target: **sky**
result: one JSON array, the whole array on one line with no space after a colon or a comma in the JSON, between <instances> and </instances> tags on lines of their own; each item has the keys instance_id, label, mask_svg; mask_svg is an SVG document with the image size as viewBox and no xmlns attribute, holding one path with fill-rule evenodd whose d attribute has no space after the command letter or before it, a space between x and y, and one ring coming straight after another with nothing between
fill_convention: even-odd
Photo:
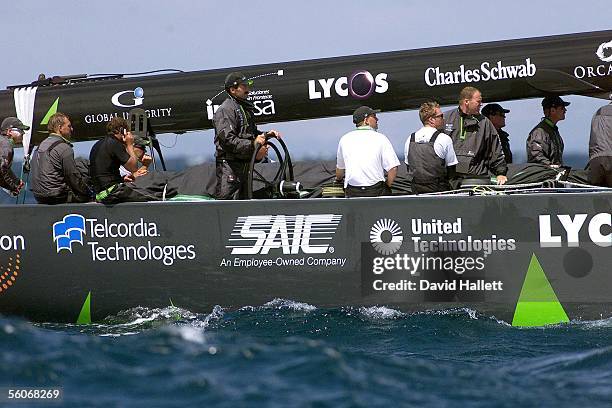
<instances>
[{"instance_id":1,"label":"sky","mask_svg":"<svg viewBox=\"0 0 612 408\"><path fill-rule=\"evenodd\" d=\"M390 0L370 1L354 0L297 2L273 0L262 1L152 0L108 0L101 2L58 0L51 2L21 0L3 4L3 34L0 39L0 48L5 56L0 73L0 87L31 82L42 72L48 76L87 73L127 73L172 68L189 71L409 49L611 29L612 2L608 0L592 0L587 3L566 0L548 1L516 0L512 2L438 0L434 2ZM259 129L277 129L282 133L294 160L313 158L334 159L339 138L353 128L351 116L263 125ZM606 103L602 100L577 96L567 96L572 105L568 108L567 119L558 124L566 145L566 153L585 157L581 165L586 164L590 121L595 110ZM510 109L505 130L509 133L515 162L525 161L525 139L542 115L540 99L503 102L503 106ZM192 164L211 159L214 151L212 130L179 135L159 135L166 158L185 157ZM417 111L379 113L379 131L388 136L401 159L406 137L420 127ZM91 142L75 145L76 155L88 156Z\"/></svg>"}]
</instances>

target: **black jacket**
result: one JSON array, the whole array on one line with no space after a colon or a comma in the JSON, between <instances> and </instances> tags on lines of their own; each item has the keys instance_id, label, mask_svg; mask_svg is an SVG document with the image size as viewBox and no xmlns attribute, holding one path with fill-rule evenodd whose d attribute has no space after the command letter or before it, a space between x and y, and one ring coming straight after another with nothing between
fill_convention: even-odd
<instances>
[{"instance_id":1,"label":"black jacket","mask_svg":"<svg viewBox=\"0 0 612 408\"><path fill-rule=\"evenodd\" d=\"M12 192L18 191L17 190L21 181L14 173L11 168L12 162L13 162L14 150L11 142L7 136L0 136L0 186Z\"/></svg>"},{"instance_id":2,"label":"black jacket","mask_svg":"<svg viewBox=\"0 0 612 408\"><path fill-rule=\"evenodd\" d=\"M526 143L527 153L527 161L530 163L537 163L545 165L563 165L562 159L564 148L564 144L557 126L553 122L545 118L530 132Z\"/></svg>"},{"instance_id":3,"label":"black jacket","mask_svg":"<svg viewBox=\"0 0 612 408\"><path fill-rule=\"evenodd\" d=\"M251 158L254 152L253 140L261 133L257 128L254 119L253 106L251 102L238 100L230 96L218 108L213 117L215 133L216 160L223 160L243 162L248 162Z\"/></svg>"},{"instance_id":4,"label":"black jacket","mask_svg":"<svg viewBox=\"0 0 612 408\"><path fill-rule=\"evenodd\" d=\"M505 160L507 164L511 164L513 160L511 149L510 147L509 134L502 129L499 129L498 132L503 153L504 153Z\"/></svg>"},{"instance_id":5,"label":"black jacket","mask_svg":"<svg viewBox=\"0 0 612 408\"><path fill-rule=\"evenodd\" d=\"M50 134L40 145L33 157L32 162L32 178L31 189L35 197L48 198L65 197L71 191L78 201L86 201L91 195L86 179L82 174L75 161L74 152L70 143L57 134ZM60 143L54 144L59 141Z\"/></svg>"},{"instance_id":6,"label":"black jacket","mask_svg":"<svg viewBox=\"0 0 612 408\"><path fill-rule=\"evenodd\" d=\"M474 115L466 115L457 108L445 113L445 133L451 136L457 158L459 162L456 167L456 174L466 176L488 176L489 172L496 176L507 174L507 166L499 137L495 128L489 119L480 114Z\"/></svg>"}]
</instances>

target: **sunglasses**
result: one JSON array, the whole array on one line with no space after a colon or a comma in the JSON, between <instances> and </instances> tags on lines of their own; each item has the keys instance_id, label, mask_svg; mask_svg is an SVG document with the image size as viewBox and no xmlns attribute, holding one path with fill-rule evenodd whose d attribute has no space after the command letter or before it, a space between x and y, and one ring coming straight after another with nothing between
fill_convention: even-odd
<instances>
[{"instance_id":1,"label":"sunglasses","mask_svg":"<svg viewBox=\"0 0 612 408\"><path fill-rule=\"evenodd\" d=\"M433 119L443 118L444 116L444 114L443 113L436 115L432 116Z\"/></svg>"},{"instance_id":2,"label":"sunglasses","mask_svg":"<svg viewBox=\"0 0 612 408\"><path fill-rule=\"evenodd\" d=\"M24 135L25 133L25 131L21 129L17 128L10 128L11 133L12 132L16 132L20 134L20 135Z\"/></svg>"}]
</instances>

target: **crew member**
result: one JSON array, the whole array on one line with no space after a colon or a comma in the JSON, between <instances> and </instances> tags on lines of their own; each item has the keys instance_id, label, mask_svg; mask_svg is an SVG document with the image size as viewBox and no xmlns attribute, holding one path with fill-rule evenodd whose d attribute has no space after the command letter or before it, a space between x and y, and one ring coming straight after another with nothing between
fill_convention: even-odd
<instances>
[{"instance_id":1,"label":"crew member","mask_svg":"<svg viewBox=\"0 0 612 408\"><path fill-rule=\"evenodd\" d=\"M29 129L29 126L24 125L17 117L7 117L2 122L0 128L0 186L12 195L17 196L24 185L23 181L15 175L11 168L14 155L14 146L22 142L24 131Z\"/></svg>"},{"instance_id":2,"label":"crew member","mask_svg":"<svg viewBox=\"0 0 612 408\"><path fill-rule=\"evenodd\" d=\"M228 97L219 107L212 118L215 130L216 164L216 174L217 182L215 193L216 199L245 199L247 195L247 174L250 161L257 145L263 146L258 152L256 159L261 161L267 154L266 136L280 137L280 133L275 130L271 130L265 133L257 129L254 118L254 104L246 99L253 81L249 80L241 72L231 72L225 79L224 84Z\"/></svg>"},{"instance_id":3,"label":"crew member","mask_svg":"<svg viewBox=\"0 0 612 408\"><path fill-rule=\"evenodd\" d=\"M152 157L146 154L146 149L150 142L147 138L135 135L133 145L134 152L138 160L139 166L136 172L132 173L128 171L122 166L120 166L120 173L123 178L124 182L132 182L138 177L148 174L148 168L152 161Z\"/></svg>"},{"instance_id":4,"label":"crew member","mask_svg":"<svg viewBox=\"0 0 612 408\"><path fill-rule=\"evenodd\" d=\"M446 191L450 190L449 178L455 174L455 165L458 163L451 138L440 130L444 128L444 116L437 102L427 102L422 104L419 110L419 117L423 125L421 129L411 134L405 145L405 161L412 190L414 194Z\"/></svg>"},{"instance_id":5,"label":"crew member","mask_svg":"<svg viewBox=\"0 0 612 408\"><path fill-rule=\"evenodd\" d=\"M558 96L547 96L542 100L542 104L544 116L541 121L530 133L526 142L527 152L527 161L530 163L538 163L554 167L558 167L563 164L563 156L564 144L557 126L558 122L565 119L567 107L571 104L563 100Z\"/></svg>"},{"instance_id":6,"label":"crew member","mask_svg":"<svg viewBox=\"0 0 612 408\"><path fill-rule=\"evenodd\" d=\"M77 164L71 142L71 138L73 130L70 119L65 113L57 112L49 118L48 125L49 136L41 142L32 160L32 177L31 190L38 203L47 204L56 204L76 202L86 202L91 200L91 191L88 185L87 170Z\"/></svg>"},{"instance_id":7,"label":"crew member","mask_svg":"<svg viewBox=\"0 0 612 408\"><path fill-rule=\"evenodd\" d=\"M481 92L473 87L464 87L460 93L458 108L444 113L445 121L445 132L451 136L458 161L456 168L457 176L461 177L486 178L490 173L496 176L498 186L507 182L507 167L500 141L494 126L489 119L479 113L482 102Z\"/></svg>"},{"instance_id":8,"label":"crew member","mask_svg":"<svg viewBox=\"0 0 612 408\"><path fill-rule=\"evenodd\" d=\"M612 188L612 103L598 109L593 118L591 124L591 130L589 144L589 161L590 173L589 182L594 185Z\"/></svg>"},{"instance_id":9,"label":"crew member","mask_svg":"<svg viewBox=\"0 0 612 408\"><path fill-rule=\"evenodd\" d=\"M126 120L120 117L116 117L110 120L106 126L107 136L95 143L90 152L90 175L97 201L106 204L113 204L126 201L147 201L145 197L134 192L132 183L124 182L119 169L121 165L132 174L138 170L138 159L134 150L134 137L130 131Z\"/></svg>"},{"instance_id":10,"label":"crew member","mask_svg":"<svg viewBox=\"0 0 612 408\"><path fill-rule=\"evenodd\" d=\"M482 114L489 119L497 131L506 163L508 164L512 163L512 154L509 139L509 134L502 129L506 126L506 114L510 112L510 110L504 108L500 105L496 103L492 103L482 107Z\"/></svg>"},{"instance_id":11,"label":"crew member","mask_svg":"<svg viewBox=\"0 0 612 408\"><path fill-rule=\"evenodd\" d=\"M368 197L379 196L392 193L390 189L397 174L397 169L400 163L388 138L383 134L377 132L378 126L378 119L376 115L379 111L366 106L362 106L353 111L353 122L358 128L346 134L340 140L337 152L336 181L344 180L345 193L346 197ZM388 174L385 180L385 170Z\"/></svg>"}]
</instances>

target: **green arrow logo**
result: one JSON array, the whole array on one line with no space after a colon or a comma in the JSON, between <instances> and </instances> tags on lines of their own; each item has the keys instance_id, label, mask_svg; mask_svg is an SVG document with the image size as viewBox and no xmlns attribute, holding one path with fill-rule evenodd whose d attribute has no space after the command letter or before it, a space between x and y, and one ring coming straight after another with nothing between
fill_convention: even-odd
<instances>
[{"instance_id":1,"label":"green arrow logo","mask_svg":"<svg viewBox=\"0 0 612 408\"><path fill-rule=\"evenodd\" d=\"M562 305L559 301L538 260L535 254L533 254L530 263L523 285L516 307L512 323L513 326L531 327L566 322L570 321Z\"/></svg>"},{"instance_id":2,"label":"green arrow logo","mask_svg":"<svg viewBox=\"0 0 612 408\"><path fill-rule=\"evenodd\" d=\"M83 304L79 315L76 322L78 324L91 324L91 291L90 291L87 296Z\"/></svg>"},{"instance_id":3,"label":"green arrow logo","mask_svg":"<svg viewBox=\"0 0 612 408\"><path fill-rule=\"evenodd\" d=\"M40 123L40 125L47 125L49 120L51 116L57 112L57 110L59 102L59 98L58 96Z\"/></svg>"}]
</instances>

